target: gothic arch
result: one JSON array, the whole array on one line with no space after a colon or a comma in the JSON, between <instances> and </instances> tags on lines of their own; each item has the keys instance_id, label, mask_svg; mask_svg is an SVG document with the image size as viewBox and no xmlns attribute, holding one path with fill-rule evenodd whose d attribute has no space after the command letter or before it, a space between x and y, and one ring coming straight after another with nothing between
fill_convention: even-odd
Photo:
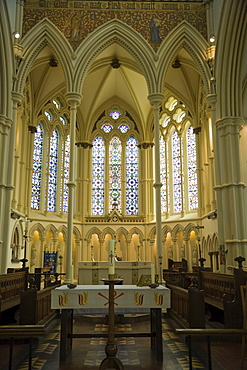
<instances>
[{"instance_id":1,"label":"gothic arch","mask_svg":"<svg viewBox=\"0 0 247 370\"><path fill-rule=\"evenodd\" d=\"M172 235L172 229L167 225L165 225L162 229L162 235L165 240L166 238L168 233L171 233Z\"/></svg>"},{"instance_id":2,"label":"gothic arch","mask_svg":"<svg viewBox=\"0 0 247 370\"><path fill-rule=\"evenodd\" d=\"M111 238L114 238L116 233L115 233L114 229L113 229L110 227L106 227L102 232L102 234L103 240L107 234L109 234L113 237Z\"/></svg>"},{"instance_id":3,"label":"gothic arch","mask_svg":"<svg viewBox=\"0 0 247 370\"><path fill-rule=\"evenodd\" d=\"M156 226L153 226L149 233L149 238L151 242L154 242L156 235Z\"/></svg>"},{"instance_id":4,"label":"gothic arch","mask_svg":"<svg viewBox=\"0 0 247 370\"><path fill-rule=\"evenodd\" d=\"M123 234L124 235L126 240L128 239L128 231L123 227L121 227L117 229L115 233L116 235L117 240L119 235L119 234Z\"/></svg>"},{"instance_id":5,"label":"gothic arch","mask_svg":"<svg viewBox=\"0 0 247 370\"><path fill-rule=\"evenodd\" d=\"M157 87L158 91L163 91L163 88L166 74L169 66L179 50L183 48L191 55L197 66L199 72L202 78L205 89L207 96L210 92L212 93L210 85L210 78L211 76L209 67L206 62L207 58L207 50L209 46L208 43L198 31L186 21L184 20L170 32L165 40L161 45L158 52L159 57L158 66L158 78Z\"/></svg>"},{"instance_id":6,"label":"gothic arch","mask_svg":"<svg viewBox=\"0 0 247 370\"><path fill-rule=\"evenodd\" d=\"M4 91L4 94L1 94L0 103L0 114L6 117L11 117L11 112L12 108L11 101L11 92L12 88L11 84L12 80L8 76L15 76L14 55L12 45L11 32L10 25L10 21L8 17L7 4L7 0L0 1L0 35L1 33L0 42L0 51L1 49L0 58L1 74L0 81L0 85L1 91Z\"/></svg>"},{"instance_id":7,"label":"gothic arch","mask_svg":"<svg viewBox=\"0 0 247 370\"><path fill-rule=\"evenodd\" d=\"M184 237L188 238L190 237L191 231L195 231L196 234L196 229L194 224L190 223L187 225L186 226L184 230Z\"/></svg>"},{"instance_id":8,"label":"gothic arch","mask_svg":"<svg viewBox=\"0 0 247 370\"><path fill-rule=\"evenodd\" d=\"M65 225L61 225L58 229L58 234L60 231L63 235L65 240L67 238L68 230L67 232L67 227Z\"/></svg>"},{"instance_id":9,"label":"gothic arch","mask_svg":"<svg viewBox=\"0 0 247 370\"><path fill-rule=\"evenodd\" d=\"M135 234L139 235L139 240L142 241L143 241L144 237L144 236L141 230L137 227L133 227L129 232L129 234L128 232L130 239L134 233Z\"/></svg>"},{"instance_id":10,"label":"gothic arch","mask_svg":"<svg viewBox=\"0 0 247 370\"><path fill-rule=\"evenodd\" d=\"M45 227L45 232L46 232L50 231L52 234L53 238L57 238L57 231L56 227L52 224L50 224Z\"/></svg>"},{"instance_id":11,"label":"gothic arch","mask_svg":"<svg viewBox=\"0 0 247 370\"><path fill-rule=\"evenodd\" d=\"M76 242L80 241L81 237L81 234L79 230L75 225L73 228L73 233L75 237L75 241L78 241Z\"/></svg>"},{"instance_id":12,"label":"gothic arch","mask_svg":"<svg viewBox=\"0 0 247 370\"><path fill-rule=\"evenodd\" d=\"M51 48L62 67L64 72L65 80L67 83L67 91L73 91L73 72L71 60L71 55L73 51L70 45L64 36L56 26L49 20L49 19L45 18L38 23L24 36L22 40L23 50L23 58L24 62L21 62L17 75L16 83L15 87L15 91L21 93L24 89L24 88L28 74L31 70L36 58L42 49L47 46Z\"/></svg>"},{"instance_id":13,"label":"gothic arch","mask_svg":"<svg viewBox=\"0 0 247 370\"><path fill-rule=\"evenodd\" d=\"M176 238L177 234L180 232L182 232L184 235L184 228L180 225L178 224L173 228L172 233L172 237L173 239Z\"/></svg>"},{"instance_id":14,"label":"gothic arch","mask_svg":"<svg viewBox=\"0 0 247 370\"><path fill-rule=\"evenodd\" d=\"M219 102L219 118L226 117L242 117L242 98L241 100L243 84L242 86L243 68L247 65L243 63L244 57L244 51L246 54L247 24L246 20L247 16L247 2L243 0L237 1L229 1L223 6L221 19L222 21L217 37L217 44L215 58L215 71L217 87L217 99ZM227 42L221 42L221 38L227 40ZM236 28L236 19L238 24Z\"/></svg>"},{"instance_id":15,"label":"gothic arch","mask_svg":"<svg viewBox=\"0 0 247 370\"><path fill-rule=\"evenodd\" d=\"M142 36L132 28L123 22L117 19L113 19L99 27L90 34L80 45L76 51L75 70L75 91L80 92L83 81L93 61L102 51L113 43L117 43L120 45L130 53L141 67L141 71L146 80L149 93L156 92L156 87L155 58L155 54L152 48Z\"/></svg>"},{"instance_id":16,"label":"gothic arch","mask_svg":"<svg viewBox=\"0 0 247 370\"><path fill-rule=\"evenodd\" d=\"M98 237L100 240L101 232L97 227L94 227L88 231L85 237L85 241L86 240L89 242L93 234L99 235L98 236Z\"/></svg>"},{"instance_id":17,"label":"gothic arch","mask_svg":"<svg viewBox=\"0 0 247 370\"><path fill-rule=\"evenodd\" d=\"M29 235L33 236L34 232L37 231L38 231L39 235L40 235L40 239L44 239L45 237L45 229L43 225L39 223L37 224L35 224L30 228Z\"/></svg>"}]
</instances>

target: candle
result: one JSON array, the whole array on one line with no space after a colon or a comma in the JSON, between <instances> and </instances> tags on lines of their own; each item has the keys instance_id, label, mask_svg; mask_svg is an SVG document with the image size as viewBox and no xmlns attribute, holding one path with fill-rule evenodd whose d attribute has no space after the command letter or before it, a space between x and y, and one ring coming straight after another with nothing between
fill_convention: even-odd
<instances>
[{"instance_id":1,"label":"candle","mask_svg":"<svg viewBox=\"0 0 247 370\"><path fill-rule=\"evenodd\" d=\"M109 261L109 275L114 275L115 273L115 253L114 255L115 247L115 241L113 240L109 240L109 249L108 247L109 253L109 257L108 255Z\"/></svg>"},{"instance_id":2,"label":"candle","mask_svg":"<svg viewBox=\"0 0 247 370\"><path fill-rule=\"evenodd\" d=\"M155 284L155 279L154 268L154 264L151 264L151 284Z\"/></svg>"}]
</instances>

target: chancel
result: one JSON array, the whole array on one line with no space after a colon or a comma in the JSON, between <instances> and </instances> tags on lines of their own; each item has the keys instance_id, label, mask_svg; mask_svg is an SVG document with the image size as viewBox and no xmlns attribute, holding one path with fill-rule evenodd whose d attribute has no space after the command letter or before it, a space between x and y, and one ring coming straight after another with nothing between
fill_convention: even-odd
<instances>
[{"instance_id":1,"label":"chancel","mask_svg":"<svg viewBox=\"0 0 247 370\"><path fill-rule=\"evenodd\" d=\"M62 366L93 368L116 366L132 369L145 368L156 369L185 367L246 368L247 282L247 225L246 221L247 199L247 82L247 0L163 0L77 1L0 0L0 7L0 228L0 368L31 366L44 365L43 370L59 367L64 347L67 354ZM119 348L115 357L105 353L107 340ZM214 352L209 348L215 344L213 333L223 340ZM52 356L44 352L44 347L55 348ZM107 303L110 299L115 313L110 315ZM208 339L206 351L213 356L205 356L204 340ZM96 305L105 301L105 311ZM226 360L216 354L224 350ZM24 356L18 358L17 344ZM195 333L201 336L201 342L194 339ZM116 306L124 301L121 312ZM88 301L95 292L94 303ZM187 328L189 332L175 332ZM30 343L29 352L24 343Z\"/></svg>"}]
</instances>

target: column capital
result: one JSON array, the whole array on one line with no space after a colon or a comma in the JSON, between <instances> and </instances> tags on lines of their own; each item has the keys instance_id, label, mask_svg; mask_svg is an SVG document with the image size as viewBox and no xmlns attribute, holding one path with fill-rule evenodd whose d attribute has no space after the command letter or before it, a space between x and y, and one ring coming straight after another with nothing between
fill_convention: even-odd
<instances>
[{"instance_id":1,"label":"column capital","mask_svg":"<svg viewBox=\"0 0 247 370\"><path fill-rule=\"evenodd\" d=\"M76 92L69 92L65 94L66 99L68 104L72 106L72 105L76 104L77 107L81 102L82 96L82 95Z\"/></svg>"},{"instance_id":2,"label":"column capital","mask_svg":"<svg viewBox=\"0 0 247 370\"><path fill-rule=\"evenodd\" d=\"M23 94L13 91L12 92L12 100L16 103L18 104L16 105L21 105L23 100Z\"/></svg>"},{"instance_id":3,"label":"column capital","mask_svg":"<svg viewBox=\"0 0 247 370\"><path fill-rule=\"evenodd\" d=\"M148 97L149 101L151 105L159 104L159 105L163 102L164 98L164 94L160 93L152 93L154 94L150 94Z\"/></svg>"},{"instance_id":4,"label":"column capital","mask_svg":"<svg viewBox=\"0 0 247 370\"><path fill-rule=\"evenodd\" d=\"M75 144L77 147L81 147L85 149L90 148L90 150L93 146L91 142L85 141L80 141L82 142L78 142Z\"/></svg>"}]
</instances>

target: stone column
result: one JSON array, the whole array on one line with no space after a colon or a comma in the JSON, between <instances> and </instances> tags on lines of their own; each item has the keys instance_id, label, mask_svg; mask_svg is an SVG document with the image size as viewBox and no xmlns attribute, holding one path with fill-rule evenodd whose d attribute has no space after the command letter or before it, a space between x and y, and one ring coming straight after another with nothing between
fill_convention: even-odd
<instances>
[{"instance_id":1,"label":"stone column","mask_svg":"<svg viewBox=\"0 0 247 370\"><path fill-rule=\"evenodd\" d=\"M162 282L163 275L162 266L163 262L162 247L162 235L161 212L161 189L162 185L160 181L160 150L159 139L160 135L159 122L159 108L164 99L164 95L157 93L158 94L153 94L148 97L151 105L153 106L154 120L154 128L155 150L155 182L154 186L155 190L156 215L156 239L158 259L157 266L158 266L159 282Z\"/></svg>"},{"instance_id":2,"label":"stone column","mask_svg":"<svg viewBox=\"0 0 247 370\"><path fill-rule=\"evenodd\" d=\"M68 187L69 192L68 207L68 219L67 223L68 233L67 247L66 266L66 276L65 283L73 283L73 273L72 260L73 238L73 223L75 200L75 190L76 186L75 181L75 175L76 153L75 139L76 135L76 119L77 107L80 103L81 99L81 94L71 92L66 94L67 103L71 106L70 113L70 165Z\"/></svg>"}]
</instances>

